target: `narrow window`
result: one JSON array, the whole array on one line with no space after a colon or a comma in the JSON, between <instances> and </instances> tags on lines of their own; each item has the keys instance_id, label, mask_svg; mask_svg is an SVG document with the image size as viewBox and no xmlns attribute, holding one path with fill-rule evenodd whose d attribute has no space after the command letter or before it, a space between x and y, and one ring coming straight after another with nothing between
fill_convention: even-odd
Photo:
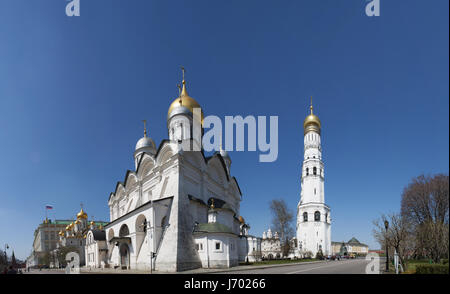
<instances>
[{"instance_id":1,"label":"narrow window","mask_svg":"<svg viewBox=\"0 0 450 294\"><path fill-rule=\"evenodd\" d=\"M307 222L308 220L308 213L306 212L303 213L303 218L304 222Z\"/></svg>"},{"instance_id":2,"label":"narrow window","mask_svg":"<svg viewBox=\"0 0 450 294\"><path fill-rule=\"evenodd\" d=\"M306 168L306 176L310 175L309 174L309 168Z\"/></svg>"},{"instance_id":3,"label":"narrow window","mask_svg":"<svg viewBox=\"0 0 450 294\"><path fill-rule=\"evenodd\" d=\"M313 167L313 174L316 175L317 173L317 168L315 167Z\"/></svg>"},{"instance_id":4,"label":"narrow window","mask_svg":"<svg viewBox=\"0 0 450 294\"><path fill-rule=\"evenodd\" d=\"M314 188L314 195L316 195L316 188Z\"/></svg>"},{"instance_id":5,"label":"narrow window","mask_svg":"<svg viewBox=\"0 0 450 294\"><path fill-rule=\"evenodd\" d=\"M216 250L220 250L220 247L221 243L220 242L216 242L215 245Z\"/></svg>"},{"instance_id":6,"label":"narrow window","mask_svg":"<svg viewBox=\"0 0 450 294\"><path fill-rule=\"evenodd\" d=\"M316 221L320 221L320 212L318 211L317 210L314 214L314 220Z\"/></svg>"}]
</instances>

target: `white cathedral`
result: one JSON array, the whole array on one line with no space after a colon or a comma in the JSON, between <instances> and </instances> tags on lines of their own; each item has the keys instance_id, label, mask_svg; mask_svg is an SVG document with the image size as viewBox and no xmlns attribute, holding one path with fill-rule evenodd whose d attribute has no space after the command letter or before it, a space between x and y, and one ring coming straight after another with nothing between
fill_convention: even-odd
<instances>
[{"instance_id":1,"label":"white cathedral","mask_svg":"<svg viewBox=\"0 0 450 294\"><path fill-rule=\"evenodd\" d=\"M330 208L325 204L324 189L324 165L322 159L321 136L321 123L319 119L313 112L312 100L311 102L310 113L304 121L304 158L302 167L301 182L301 194L299 203L297 209L297 232L298 250L301 255L309 251L314 257L319 250L326 256L331 254L331 223Z\"/></svg>"},{"instance_id":2,"label":"white cathedral","mask_svg":"<svg viewBox=\"0 0 450 294\"><path fill-rule=\"evenodd\" d=\"M202 145L192 136L194 115L192 110L201 106L187 94L183 71L182 89L179 96L170 105L167 116L168 139L163 140L158 148L144 129L144 137L137 142L134 154L135 171L127 171L123 182L118 182L113 193L109 197L110 223L104 226L105 235L97 241L94 235L89 240L89 246L106 252L101 259L87 260L87 266L98 267L105 265L112 268L154 270L175 272L198 268L232 267L252 256L254 252L260 251L257 238L248 235L249 227L240 215L240 204L242 196L237 180L230 174L231 158L224 149L206 158L203 151L186 151L182 149L183 143Z\"/></svg>"}]
</instances>

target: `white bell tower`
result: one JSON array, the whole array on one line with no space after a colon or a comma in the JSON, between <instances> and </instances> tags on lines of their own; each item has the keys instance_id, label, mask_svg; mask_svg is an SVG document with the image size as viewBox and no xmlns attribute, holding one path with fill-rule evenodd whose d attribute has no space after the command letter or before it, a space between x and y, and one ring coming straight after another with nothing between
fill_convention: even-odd
<instances>
[{"instance_id":1,"label":"white bell tower","mask_svg":"<svg viewBox=\"0 0 450 294\"><path fill-rule=\"evenodd\" d=\"M304 158L302 167L301 184L301 195L297 210L297 236L299 253L303 254L309 251L315 256L320 249L325 256L331 254L331 225L330 208L325 204L324 191L324 165L322 159L321 136L321 124L319 118L313 114L312 98L311 97L310 115L307 116L304 122Z\"/></svg>"}]
</instances>

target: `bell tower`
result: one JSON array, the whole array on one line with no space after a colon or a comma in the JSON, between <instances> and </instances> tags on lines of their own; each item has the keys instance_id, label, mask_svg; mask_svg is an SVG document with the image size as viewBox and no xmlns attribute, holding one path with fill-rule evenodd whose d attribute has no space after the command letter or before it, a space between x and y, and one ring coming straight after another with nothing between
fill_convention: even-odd
<instances>
[{"instance_id":1,"label":"bell tower","mask_svg":"<svg viewBox=\"0 0 450 294\"><path fill-rule=\"evenodd\" d=\"M304 130L304 158L302 166L301 181L301 191L300 200L297 209L297 231L298 249L300 254L304 254L310 252L315 256L319 250L325 255L331 254L331 225L330 208L325 204L324 191L324 165L322 159L321 136L321 123L318 117L313 112L312 98L311 96L310 114L305 118L303 126Z\"/></svg>"}]
</instances>

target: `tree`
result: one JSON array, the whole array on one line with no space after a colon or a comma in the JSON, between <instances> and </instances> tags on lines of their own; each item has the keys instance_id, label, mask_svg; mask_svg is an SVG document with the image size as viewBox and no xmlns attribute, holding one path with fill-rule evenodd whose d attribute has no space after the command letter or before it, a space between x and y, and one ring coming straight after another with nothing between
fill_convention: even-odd
<instances>
[{"instance_id":1,"label":"tree","mask_svg":"<svg viewBox=\"0 0 450 294\"><path fill-rule=\"evenodd\" d=\"M373 233L374 237L379 243L383 247L387 243L390 250L394 249L398 254L401 263L404 269L406 266L406 258L414 247L414 241L411 232L411 226L409 222L399 214L382 215L381 218L374 221L375 229L374 227ZM389 226L387 232L384 225L385 221L389 221Z\"/></svg>"},{"instance_id":2,"label":"tree","mask_svg":"<svg viewBox=\"0 0 450 294\"><path fill-rule=\"evenodd\" d=\"M438 174L432 177L422 175L412 179L412 181L403 191L401 203L401 216L414 227L413 233L415 237L415 255L418 257L428 257L437 262L444 257L448 257L449 243L449 179L448 175Z\"/></svg>"},{"instance_id":3,"label":"tree","mask_svg":"<svg viewBox=\"0 0 450 294\"><path fill-rule=\"evenodd\" d=\"M65 247L61 247L57 252L57 253L56 257L60 266L65 267L67 266L66 255L71 252L75 252L79 254L79 252L77 248L72 246L67 246Z\"/></svg>"},{"instance_id":4,"label":"tree","mask_svg":"<svg viewBox=\"0 0 450 294\"><path fill-rule=\"evenodd\" d=\"M284 241L286 238L290 239L294 236L294 232L292 224L294 217L292 212L288 207L283 199L275 199L270 202L270 209L273 217L272 222L274 230L280 233L280 240Z\"/></svg>"},{"instance_id":5,"label":"tree","mask_svg":"<svg viewBox=\"0 0 450 294\"><path fill-rule=\"evenodd\" d=\"M13 250L12 254L11 261L12 266L15 267L17 266L15 255Z\"/></svg>"}]
</instances>

